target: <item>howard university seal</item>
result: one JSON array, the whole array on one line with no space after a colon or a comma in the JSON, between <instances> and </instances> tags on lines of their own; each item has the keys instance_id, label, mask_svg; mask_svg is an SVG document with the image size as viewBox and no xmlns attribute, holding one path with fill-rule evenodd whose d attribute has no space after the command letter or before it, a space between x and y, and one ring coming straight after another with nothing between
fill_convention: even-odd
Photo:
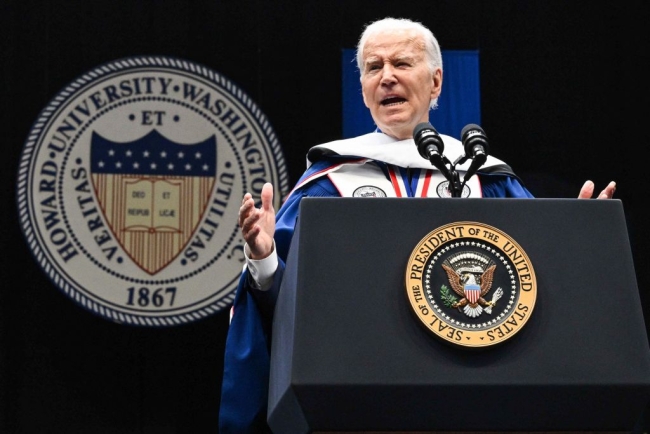
<instances>
[{"instance_id":1,"label":"howard university seal","mask_svg":"<svg viewBox=\"0 0 650 434\"><path fill-rule=\"evenodd\" d=\"M243 244L236 219L244 192L250 192L258 199L264 182L271 182L277 189L274 206L278 207L289 185L282 151L269 122L247 95L226 78L205 67L188 61L165 57L132 57L115 61L89 71L63 89L38 116L25 143L18 175L18 204L21 227L36 260L58 288L78 304L100 316L115 322L146 326L173 326L204 318L230 307L244 261Z\"/></svg>"},{"instance_id":2,"label":"howard university seal","mask_svg":"<svg viewBox=\"0 0 650 434\"><path fill-rule=\"evenodd\" d=\"M450 344L465 347L487 347L501 343L513 337L527 323L534 309L537 292L536 278L532 263L522 248L510 237L499 229L477 222L456 222L438 228L426 235L414 249L409 259L406 274L406 289L411 308L421 323L434 335Z\"/></svg>"}]
</instances>

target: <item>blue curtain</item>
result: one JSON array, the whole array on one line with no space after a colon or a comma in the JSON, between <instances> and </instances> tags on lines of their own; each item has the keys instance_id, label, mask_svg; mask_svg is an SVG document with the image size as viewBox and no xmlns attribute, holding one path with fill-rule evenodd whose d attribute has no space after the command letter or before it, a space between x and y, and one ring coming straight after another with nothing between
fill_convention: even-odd
<instances>
[{"instance_id":1,"label":"blue curtain","mask_svg":"<svg viewBox=\"0 0 650 434\"><path fill-rule=\"evenodd\" d=\"M481 124L479 73L479 51L451 50L443 50L443 81L442 92L438 102L438 108L430 112L430 121L439 133L448 135L460 139L460 133L463 127L470 123ZM359 72L356 65L355 49L343 49L342 57L343 127L343 135L345 139L373 131L376 127L368 110L363 103L359 78Z\"/></svg>"}]
</instances>

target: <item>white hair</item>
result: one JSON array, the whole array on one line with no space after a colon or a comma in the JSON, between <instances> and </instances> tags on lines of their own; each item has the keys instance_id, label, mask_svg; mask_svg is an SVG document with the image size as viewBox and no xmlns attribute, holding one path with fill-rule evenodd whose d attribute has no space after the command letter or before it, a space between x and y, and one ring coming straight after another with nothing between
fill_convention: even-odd
<instances>
[{"instance_id":1,"label":"white hair","mask_svg":"<svg viewBox=\"0 0 650 434\"><path fill-rule=\"evenodd\" d=\"M363 51L368 40L372 36L380 33L405 30L414 32L423 38L424 44L425 59L429 70L432 74L436 68L442 69L443 65L440 47L438 41L429 29L419 22L413 21L409 19L388 17L372 22L366 26L361 36L357 45L356 56L357 65L362 76L363 72ZM437 108L437 98L431 100L430 108Z\"/></svg>"}]
</instances>

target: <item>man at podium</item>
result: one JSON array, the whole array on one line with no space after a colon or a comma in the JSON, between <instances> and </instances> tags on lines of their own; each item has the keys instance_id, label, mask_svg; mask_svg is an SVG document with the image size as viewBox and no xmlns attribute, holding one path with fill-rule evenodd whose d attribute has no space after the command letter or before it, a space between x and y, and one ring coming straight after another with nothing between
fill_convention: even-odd
<instances>
[{"instance_id":1,"label":"man at podium","mask_svg":"<svg viewBox=\"0 0 650 434\"><path fill-rule=\"evenodd\" d=\"M465 161L457 166L459 173L465 175L457 197L499 197L532 198L531 194L506 163L492 156L484 156L479 167L472 167L474 160L467 155L462 142L452 137L438 134L432 126L426 130L440 149L424 149L413 139L414 131L429 121L429 110L435 109L442 88L443 68L439 45L432 32L420 23L405 19L386 18L367 25L357 45L357 58L364 102L377 126L376 131L359 137L327 143L311 148L308 153L308 167L276 215L272 205L273 189L269 183L264 186L261 195L261 207L257 209L250 193L245 194L239 213L239 222L245 242L246 265L242 274L231 314L231 322L226 345L219 424L221 434L270 432L266 422L272 317L299 208L302 197L448 197L455 184L444 168L432 167L433 161L427 156L443 149L446 160ZM592 198L594 190L594 182L586 181L577 198ZM610 182L597 198L611 198L616 190L615 182Z\"/></svg>"}]
</instances>

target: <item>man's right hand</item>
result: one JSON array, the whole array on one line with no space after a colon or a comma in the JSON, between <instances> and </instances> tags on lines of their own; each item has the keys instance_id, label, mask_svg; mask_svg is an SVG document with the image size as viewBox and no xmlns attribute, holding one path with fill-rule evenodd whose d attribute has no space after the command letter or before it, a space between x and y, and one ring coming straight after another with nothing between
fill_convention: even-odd
<instances>
[{"instance_id":1,"label":"man's right hand","mask_svg":"<svg viewBox=\"0 0 650 434\"><path fill-rule=\"evenodd\" d=\"M273 205L273 188L271 183L265 183L262 189L261 196L261 208L256 208L255 203L250 193L245 193L239 212L239 216L238 220L244 240L248 245L251 253L250 258L256 260L263 259L269 256L273 250L273 238L275 230L275 213Z\"/></svg>"}]
</instances>

